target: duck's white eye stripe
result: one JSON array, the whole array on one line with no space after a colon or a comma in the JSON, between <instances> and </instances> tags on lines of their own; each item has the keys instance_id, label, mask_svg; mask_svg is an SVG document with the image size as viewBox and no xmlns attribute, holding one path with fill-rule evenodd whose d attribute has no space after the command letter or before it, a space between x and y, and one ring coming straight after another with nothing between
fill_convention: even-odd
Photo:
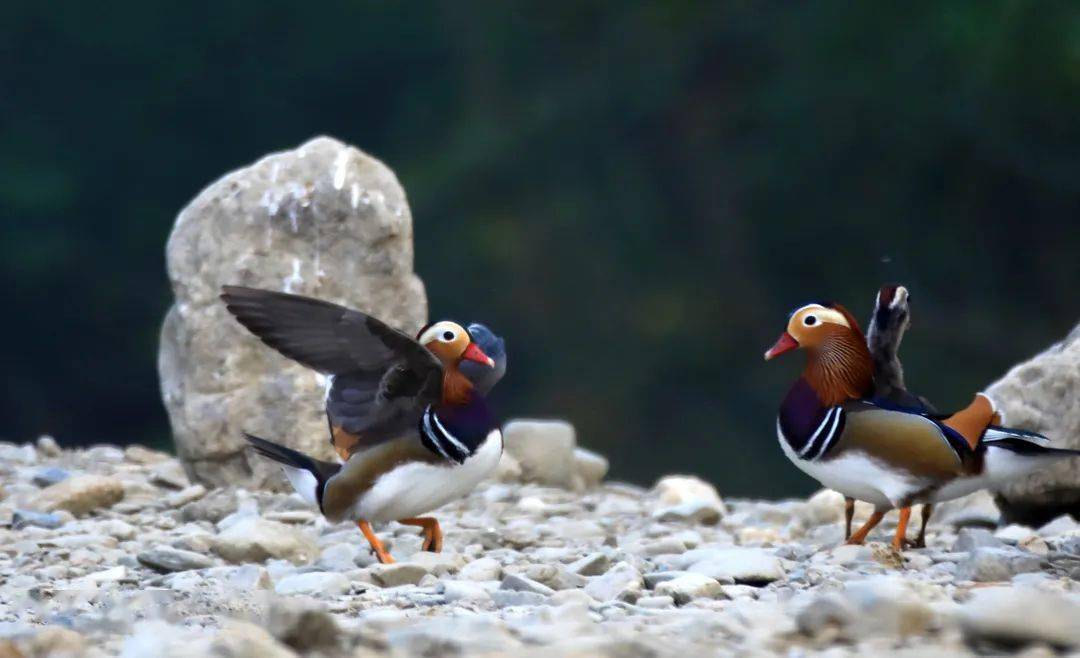
<instances>
[{"instance_id":1,"label":"duck's white eye stripe","mask_svg":"<svg viewBox=\"0 0 1080 658\"><path fill-rule=\"evenodd\" d=\"M839 312L833 309L825 307L819 304L810 304L801 307L792 313L793 317L805 311L812 309L816 322L826 322L840 325L850 327L848 320Z\"/></svg>"},{"instance_id":2,"label":"duck's white eye stripe","mask_svg":"<svg viewBox=\"0 0 1080 658\"><path fill-rule=\"evenodd\" d=\"M420 335L419 342L425 345L433 341L452 342L457 339L461 332L459 326L452 322L446 321L442 321L433 325Z\"/></svg>"}]
</instances>

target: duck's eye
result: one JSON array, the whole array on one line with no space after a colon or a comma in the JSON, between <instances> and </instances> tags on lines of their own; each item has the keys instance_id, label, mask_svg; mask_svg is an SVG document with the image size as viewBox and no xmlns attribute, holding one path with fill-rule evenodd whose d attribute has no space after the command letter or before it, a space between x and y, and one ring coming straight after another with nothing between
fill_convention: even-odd
<instances>
[{"instance_id":1,"label":"duck's eye","mask_svg":"<svg viewBox=\"0 0 1080 658\"><path fill-rule=\"evenodd\" d=\"M442 340L445 342L452 342L456 337L454 332L450 331L445 331L442 335Z\"/></svg>"},{"instance_id":2,"label":"duck's eye","mask_svg":"<svg viewBox=\"0 0 1080 658\"><path fill-rule=\"evenodd\" d=\"M807 326L812 326L816 324L818 320L815 315L809 315L804 318L804 324Z\"/></svg>"}]
</instances>

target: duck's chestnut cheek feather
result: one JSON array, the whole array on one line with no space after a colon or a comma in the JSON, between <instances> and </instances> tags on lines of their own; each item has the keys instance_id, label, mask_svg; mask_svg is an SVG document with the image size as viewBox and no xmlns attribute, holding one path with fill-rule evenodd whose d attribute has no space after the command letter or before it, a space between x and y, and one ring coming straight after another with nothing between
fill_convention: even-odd
<instances>
[{"instance_id":1,"label":"duck's chestnut cheek feather","mask_svg":"<svg viewBox=\"0 0 1080 658\"><path fill-rule=\"evenodd\" d=\"M461 358L465 360L473 361L493 368L495 366L495 362L480 349L476 343L470 343L466 348Z\"/></svg>"},{"instance_id":2,"label":"duck's chestnut cheek feather","mask_svg":"<svg viewBox=\"0 0 1080 658\"><path fill-rule=\"evenodd\" d=\"M771 359L784 353L798 348L800 343L789 333L784 331L774 345L765 352L764 357L766 361Z\"/></svg>"}]
</instances>

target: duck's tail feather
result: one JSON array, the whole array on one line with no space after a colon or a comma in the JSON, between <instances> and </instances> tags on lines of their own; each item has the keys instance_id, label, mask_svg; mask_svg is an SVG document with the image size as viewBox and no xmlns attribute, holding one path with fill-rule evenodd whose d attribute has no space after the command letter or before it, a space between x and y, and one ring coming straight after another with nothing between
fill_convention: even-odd
<instances>
[{"instance_id":1,"label":"duck's tail feather","mask_svg":"<svg viewBox=\"0 0 1080 658\"><path fill-rule=\"evenodd\" d=\"M285 474L294 488L305 500L320 507L323 492L327 480L340 470L341 465L317 460L298 451L252 435L244 433L245 438L254 450L259 454L281 464Z\"/></svg>"},{"instance_id":2,"label":"duck's tail feather","mask_svg":"<svg viewBox=\"0 0 1080 658\"><path fill-rule=\"evenodd\" d=\"M1050 438L1037 433L991 425L983 436L982 443L985 447L985 473L994 484L1003 484L1043 468L1049 461L1072 457L1080 457L1080 450L1050 447Z\"/></svg>"},{"instance_id":3,"label":"duck's tail feather","mask_svg":"<svg viewBox=\"0 0 1080 658\"><path fill-rule=\"evenodd\" d=\"M1050 439L1044 435L1029 431L995 425L991 425L987 427L982 439L984 443L998 442L1013 439L1021 441L1049 447Z\"/></svg>"}]
</instances>

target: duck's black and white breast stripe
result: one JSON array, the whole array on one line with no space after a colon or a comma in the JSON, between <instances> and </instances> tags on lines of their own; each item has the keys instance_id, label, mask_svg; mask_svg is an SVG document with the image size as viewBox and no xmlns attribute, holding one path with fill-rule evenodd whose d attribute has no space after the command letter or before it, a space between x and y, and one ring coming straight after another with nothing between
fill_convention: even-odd
<instances>
[{"instance_id":1,"label":"duck's black and white breast stripe","mask_svg":"<svg viewBox=\"0 0 1080 658\"><path fill-rule=\"evenodd\" d=\"M421 440L424 446L448 460L460 464L474 454L476 446L471 447L458 439L444 424L440 419L436 411L429 405L422 414L420 425L420 432Z\"/></svg>"},{"instance_id":2,"label":"duck's black and white breast stripe","mask_svg":"<svg viewBox=\"0 0 1080 658\"><path fill-rule=\"evenodd\" d=\"M801 449L798 454L801 459L808 461L814 461L826 455L842 433L845 423L845 412L841 407L837 406L829 409Z\"/></svg>"}]
</instances>

